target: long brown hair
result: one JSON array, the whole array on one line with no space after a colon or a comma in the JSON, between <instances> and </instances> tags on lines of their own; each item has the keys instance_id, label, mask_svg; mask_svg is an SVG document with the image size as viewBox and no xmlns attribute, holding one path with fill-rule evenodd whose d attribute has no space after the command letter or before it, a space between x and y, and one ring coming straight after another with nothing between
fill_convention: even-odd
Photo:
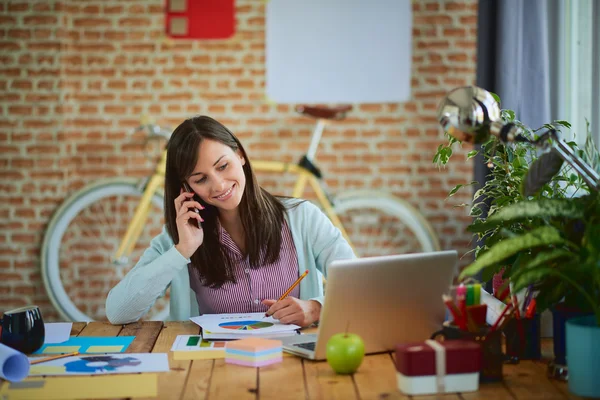
<instances>
[{"instance_id":1,"label":"long brown hair","mask_svg":"<svg viewBox=\"0 0 600 400\"><path fill-rule=\"evenodd\" d=\"M259 186L246 152L237 137L221 123L207 116L196 116L181 123L174 131L167 145L167 151L165 181L165 218L167 231L176 245L179 241L174 200L179 194L183 183L193 172L198 160L198 148L205 139L217 141L231 148L234 152L239 151L246 161L243 167L246 183L239 209L245 240L247 252L251 268L257 268L264 264L274 263L279 259L282 236L281 231L284 219L285 207L281 201ZM217 208L204 202L197 195L193 197L206 208L200 212L203 219L204 238L203 243L191 257L191 263L198 271L203 284L216 289L229 281L234 282L234 268L236 260L232 259L219 239L217 218L219 213Z\"/></svg>"}]
</instances>

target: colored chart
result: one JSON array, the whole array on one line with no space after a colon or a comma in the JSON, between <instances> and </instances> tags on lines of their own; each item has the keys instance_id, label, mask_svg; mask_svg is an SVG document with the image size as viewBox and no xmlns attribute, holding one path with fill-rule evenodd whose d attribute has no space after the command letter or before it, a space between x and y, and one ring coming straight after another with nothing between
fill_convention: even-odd
<instances>
[{"instance_id":1,"label":"colored chart","mask_svg":"<svg viewBox=\"0 0 600 400\"><path fill-rule=\"evenodd\" d=\"M268 322L256 321L237 321L233 322L228 322L219 324L219 327L227 329L236 330L256 330L266 328L273 326L273 323Z\"/></svg>"}]
</instances>

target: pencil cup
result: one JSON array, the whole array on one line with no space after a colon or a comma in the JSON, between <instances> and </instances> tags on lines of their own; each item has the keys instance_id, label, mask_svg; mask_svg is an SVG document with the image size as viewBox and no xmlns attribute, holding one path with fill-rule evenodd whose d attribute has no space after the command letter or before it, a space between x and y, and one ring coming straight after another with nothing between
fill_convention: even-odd
<instances>
[{"instance_id":1,"label":"pencil cup","mask_svg":"<svg viewBox=\"0 0 600 400\"><path fill-rule=\"evenodd\" d=\"M506 341L506 355L514 362L518 362L518 360L539 360L541 357L540 318L540 314L535 314L534 318L524 318L517 320L513 318L507 324L504 330ZM518 327L520 322L522 328ZM522 334L520 333L520 329L522 329Z\"/></svg>"},{"instance_id":2,"label":"pencil cup","mask_svg":"<svg viewBox=\"0 0 600 400\"><path fill-rule=\"evenodd\" d=\"M505 356L502 351L502 332L498 330L491 332L489 326L482 327L476 332L471 332L462 330L450 321L445 321L441 330L434 332L431 336L432 340L439 338L443 340L470 340L481 344L481 358L480 383L493 382L501 381L503 378L503 365Z\"/></svg>"}]
</instances>

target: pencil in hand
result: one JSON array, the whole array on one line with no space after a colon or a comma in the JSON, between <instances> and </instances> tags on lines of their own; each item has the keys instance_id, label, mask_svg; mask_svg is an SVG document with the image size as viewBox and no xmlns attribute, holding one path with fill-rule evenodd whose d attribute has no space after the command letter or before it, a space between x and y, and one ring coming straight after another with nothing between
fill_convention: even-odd
<instances>
[{"instance_id":1,"label":"pencil in hand","mask_svg":"<svg viewBox=\"0 0 600 400\"><path fill-rule=\"evenodd\" d=\"M305 272L301 275L299 277L280 297L271 307L279 302L289 295L291 292L309 272L309 270L305 270ZM266 311L265 316L266 317L270 316L269 315Z\"/></svg>"}]
</instances>

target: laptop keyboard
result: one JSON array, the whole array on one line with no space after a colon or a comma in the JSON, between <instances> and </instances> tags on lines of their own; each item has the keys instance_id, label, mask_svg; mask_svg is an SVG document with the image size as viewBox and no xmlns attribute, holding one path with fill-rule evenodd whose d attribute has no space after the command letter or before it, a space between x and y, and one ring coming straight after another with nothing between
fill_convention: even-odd
<instances>
[{"instance_id":1,"label":"laptop keyboard","mask_svg":"<svg viewBox=\"0 0 600 400\"><path fill-rule=\"evenodd\" d=\"M305 349L309 350L314 351L315 349L316 342L308 342L306 343L293 344L295 346Z\"/></svg>"}]
</instances>

